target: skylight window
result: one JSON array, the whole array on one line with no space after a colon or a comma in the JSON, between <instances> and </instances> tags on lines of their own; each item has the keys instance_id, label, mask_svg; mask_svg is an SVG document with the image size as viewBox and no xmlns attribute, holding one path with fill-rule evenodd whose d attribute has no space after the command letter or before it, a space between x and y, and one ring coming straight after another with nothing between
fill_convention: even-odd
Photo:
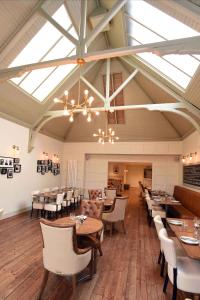
<instances>
[{"instance_id":1,"label":"skylight window","mask_svg":"<svg viewBox=\"0 0 200 300\"><path fill-rule=\"evenodd\" d=\"M74 51L75 48L73 43L69 40L49 22L47 21L32 39L11 63L8 67L13 67L38 62L51 60L75 54ZM56 86L60 84L63 79L75 68L75 64L66 65L57 67L52 67L30 71L24 74L20 77L11 79L11 81L28 93L41 102L51 93ZM76 38L78 37L65 8L63 4L51 17L72 35Z\"/></svg>"},{"instance_id":2,"label":"skylight window","mask_svg":"<svg viewBox=\"0 0 200 300\"><path fill-rule=\"evenodd\" d=\"M140 0L141 1L129 1L127 8L127 19L128 35L130 39L129 44L134 46L143 44L152 43L195 36L199 36L199 33L176 19L170 16L144 1ZM186 89L197 69L200 63L200 55L179 55L171 54L160 57L150 53L141 53L137 55L140 59L153 67L157 71L182 88Z\"/></svg>"}]
</instances>

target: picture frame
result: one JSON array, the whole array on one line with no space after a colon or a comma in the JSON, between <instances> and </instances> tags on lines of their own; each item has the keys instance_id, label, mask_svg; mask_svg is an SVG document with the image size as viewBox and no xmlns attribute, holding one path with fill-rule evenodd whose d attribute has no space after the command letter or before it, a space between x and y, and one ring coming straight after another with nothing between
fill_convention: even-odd
<instances>
[{"instance_id":1,"label":"picture frame","mask_svg":"<svg viewBox=\"0 0 200 300\"><path fill-rule=\"evenodd\" d=\"M2 176L3 175L7 174L7 169L6 168L2 168L1 171Z\"/></svg>"},{"instance_id":2,"label":"picture frame","mask_svg":"<svg viewBox=\"0 0 200 300\"><path fill-rule=\"evenodd\" d=\"M10 157L6 157L0 156L0 167L3 168L13 168L14 162L14 158Z\"/></svg>"},{"instance_id":3,"label":"picture frame","mask_svg":"<svg viewBox=\"0 0 200 300\"><path fill-rule=\"evenodd\" d=\"M14 172L13 168L11 169L12 168L8 168L7 171L7 178L10 178L8 179L13 178L13 170Z\"/></svg>"},{"instance_id":4,"label":"picture frame","mask_svg":"<svg viewBox=\"0 0 200 300\"><path fill-rule=\"evenodd\" d=\"M20 158L14 158L14 164L19 164L20 162Z\"/></svg>"},{"instance_id":5,"label":"picture frame","mask_svg":"<svg viewBox=\"0 0 200 300\"><path fill-rule=\"evenodd\" d=\"M15 164L14 167L14 173L20 173L21 171L21 165L19 164Z\"/></svg>"},{"instance_id":6,"label":"picture frame","mask_svg":"<svg viewBox=\"0 0 200 300\"><path fill-rule=\"evenodd\" d=\"M48 173L49 169L47 164L45 167L45 173Z\"/></svg>"},{"instance_id":7,"label":"picture frame","mask_svg":"<svg viewBox=\"0 0 200 300\"><path fill-rule=\"evenodd\" d=\"M41 165L37 165L37 173L41 173L42 169L42 166Z\"/></svg>"},{"instance_id":8,"label":"picture frame","mask_svg":"<svg viewBox=\"0 0 200 300\"><path fill-rule=\"evenodd\" d=\"M113 173L115 174L119 174L119 167L120 166L116 165L114 166L113 167Z\"/></svg>"}]
</instances>

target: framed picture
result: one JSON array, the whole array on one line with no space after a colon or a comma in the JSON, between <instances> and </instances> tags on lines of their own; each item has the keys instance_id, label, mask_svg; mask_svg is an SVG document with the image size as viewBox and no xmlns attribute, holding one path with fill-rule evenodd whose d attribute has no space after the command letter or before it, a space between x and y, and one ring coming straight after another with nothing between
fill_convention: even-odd
<instances>
[{"instance_id":1,"label":"framed picture","mask_svg":"<svg viewBox=\"0 0 200 300\"><path fill-rule=\"evenodd\" d=\"M46 165L45 168L45 172L48 173L49 169L48 170L48 165Z\"/></svg>"},{"instance_id":2,"label":"framed picture","mask_svg":"<svg viewBox=\"0 0 200 300\"><path fill-rule=\"evenodd\" d=\"M37 165L41 165L42 163L42 161L41 160L37 160Z\"/></svg>"},{"instance_id":3,"label":"framed picture","mask_svg":"<svg viewBox=\"0 0 200 300\"><path fill-rule=\"evenodd\" d=\"M41 173L42 167L41 165L37 165L37 173Z\"/></svg>"},{"instance_id":4,"label":"framed picture","mask_svg":"<svg viewBox=\"0 0 200 300\"><path fill-rule=\"evenodd\" d=\"M118 174L119 174L119 167L120 166L116 165L113 167L113 173Z\"/></svg>"},{"instance_id":5,"label":"framed picture","mask_svg":"<svg viewBox=\"0 0 200 300\"><path fill-rule=\"evenodd\" d=\"M14 164L19 164L20 162L20 158L14 158Z\"/></svg>"},{"instance_id":6,"label":"framed picture","mask_svg":"<svg viewBox=\"0 0 200 300\"><path fill-rule=\"evenodd\" d=\"M7 174L7 169L6 168L2 168L1 171L2 176L3 175Z\"/></svg>"},{"instance_id":7,"label":"framed picture","mask_svg":"<svg viewBox=\"0 0 200 300\"><path fill-rule=\"evenodd\" d=\"M11 169L8 168L7 171L7 178L13 178L13 168Z\"/></svg>"},{"instance_id":8,"label":"framed picture","mask_svg":"<svg viewBox=\"0 0 200 300\"><path fill-rule=\"evenodd\" d=\"M48 160L48 165L51 166L52 164L52 160Z\"/></svg>"},{"instance_id":9,"label":"framed picture","mask_svg":"<svg viewBox=\"0 0 200 300\"><path fill-rule=\"evenodd\" d=\"M21 171L21 165L19 164L15 164L14 167L14 173L20 173Z\"/></svg>"},{"instance_id":10,"label":"framed picture","mask_svg":"<svg viewBox=\"0 0 200 300\"><path fill-rule=\"evenodd\" d=\"M14 158L10 157L0 157L0 167L5 168L13 168Z\"/></svg>"},{"instance_id":11,"label":"framed picture","mask_svg":"<svg viewBox=\"0 0 200 300\"><path fill-rule=\"evenodd\" d=\"M57 169L54 169L53 171L53 175L55 175L56 177L57 173Z\"/></svg>"}]
</instances>

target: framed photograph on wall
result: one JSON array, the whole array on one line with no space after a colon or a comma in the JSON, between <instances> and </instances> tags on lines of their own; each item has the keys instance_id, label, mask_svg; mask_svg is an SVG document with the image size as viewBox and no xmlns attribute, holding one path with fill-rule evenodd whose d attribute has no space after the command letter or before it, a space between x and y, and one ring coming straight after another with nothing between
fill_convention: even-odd
<instances>
[{"instance_id":1,"label":"framed photograph on wall","mask_svg":"<svg viewBox=\"0 0 200 300\"><path fill-rule=\"evenodd\" d=\"M42 167L41 165L37 165L37 173L41 173Z\"/></svg>"},{"instance_id":2,"label":"framed photograph on wall","mask_svg":"<svg viewBox=\"0 0 200 300\"><path fill-rule=\"evenodd\" d=\"M20 162L20 158L14 158L14 164L19 164Z\"/></svg>"},{"instance_id":3,"label":"framed photograph on wall","mask_svg":"<svg viewBox=\"0 0 200 300\"><path fill-rule=\"evenodd\" d=\"M14 160L14 158L10 157L4 157L0 156L0 167L3 168L13 168Z\"/></svg>"},{"instance_id":4,"label":"framed photograph on wall","mask_svg":"<svg viewBox=\"0 0 200 300\"><path fill-rule=\"evenodd\" d=\"M8 168L7 171L7 178L13 178L13 167L12 169Z\"/></svg>"},{"instance_id":5,"label":"framed photograph on wall","mask_svg":"<svg viewBox=\"0 0 200 300\"><path fill-rule=\"evenodd\" d=\"M119 174L119 167L120 166L116 165L114 166L113 167L113 173L118 174Z\"/></svg>"},{"instance_id":6,"label":"framed photograph on wall","mask_svg":"<svg viewBox=\"0 0 200 300\"><path fill-rule=\"evenodd\" d=\"M7 174L7 169L6 168L2 168L1 171L2 176L3 175Z\"/></svg>"},{"instance_id":7,"label":"framed photograph on wall","mask_svg":"<svg viewBox=\"0 0 200 300\"><path fill-rule=\"evenodd\" d=\"M14 167L14 173L20 173L21 171L21 165L19 164L15 164Z\"/></svg>"}]
</instances>

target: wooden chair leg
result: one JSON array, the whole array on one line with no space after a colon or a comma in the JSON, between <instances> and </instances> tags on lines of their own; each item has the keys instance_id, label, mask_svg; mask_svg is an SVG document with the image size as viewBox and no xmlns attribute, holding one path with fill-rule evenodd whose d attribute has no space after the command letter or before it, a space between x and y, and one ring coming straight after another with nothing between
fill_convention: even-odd
<instances>
[{"instance_id":1,"label":"wooden chair leg","mask_svg":"<svg viewBox=\"0 0 200 300\"><path fill-rule=\"evenodd\" d=\"M160 250L158 258L158 264L162 263L161 262L162 254L161 250Z\"/></svg>"},{"instance_id":2,"label":"wooden chair leg","mask_svg":"<svg viewBox=\"0 0 200 300\"><path fill-rule=\"evenodd\" d=\"M49 273L49 271L45 269L42 283L39 296L38 295L38 300L41 300L42 295L46 285L48 279Z\"/></svg>"},{"instance_id":3,"label":"wooden chair leg","mask_svg":"<svg viewBox=\"0 0 200 300\"><path fill-rule=\"evenodd\" d=\"M176 300L177 296L177 269L173 269L173 291L172 300Z\"/></svg>"},{"instance_id":4,"label":"wooden chair leg","mask_svg":"<svg viewBox=\"0 0 200 300\"><path fill-rule=\"evenodd\" d=\"M162 254L161 267L160 271L160 275L162 278L164 274L165 262L165 257L163 252Z\"/></svg>"},{"instance_id":5,"label":"wooden chair leg","mask_svg":"<svg viewBox=\"0 0 200 300\"><path fill-rule=\"evenodd\" d=\"M123 219L121 222L124 233L125 234L126 234L125 223Z\"/></svg>"},{"instance_id":6,"label":"wooden chair leg","mask_svg":"<svg viewBox=\"0 0 200 300\"><path fill-rule=\"evenodd\" d=\"M112 236L113 227L113 223L110 223L110 236Z\"/></svg>"},{"instance_id":7,"label":"wooden chair leg","mask_svg":"<svg viewBox=\"0 0 200 300\"><path fill-rule=\"evenodd\" d=\"M166 271L166 274L163 287L163 292L166 293L167 286L169 281L168 273Z\"/></svg>"},{"instance_id":8,"label":"wooden chair leg","mask_svg":"<svg viewBox=\"0 0 200 300\"><path fill-rule=\"evenodd\" d=\"M32 207L31 213L31 217L32 219L33 211L33 205Z\"/></svg>"},{"instance_id":9,"label":"wooden chair leg","mask_svg":"<svg viewBox=\"0 0 200 300\"><path fill-rule=\"evenodd\" d=\"M72 294L70 300L73 300L74 298L76 287L76 275L72 275Z\"/></svg>"}]
</instances>

